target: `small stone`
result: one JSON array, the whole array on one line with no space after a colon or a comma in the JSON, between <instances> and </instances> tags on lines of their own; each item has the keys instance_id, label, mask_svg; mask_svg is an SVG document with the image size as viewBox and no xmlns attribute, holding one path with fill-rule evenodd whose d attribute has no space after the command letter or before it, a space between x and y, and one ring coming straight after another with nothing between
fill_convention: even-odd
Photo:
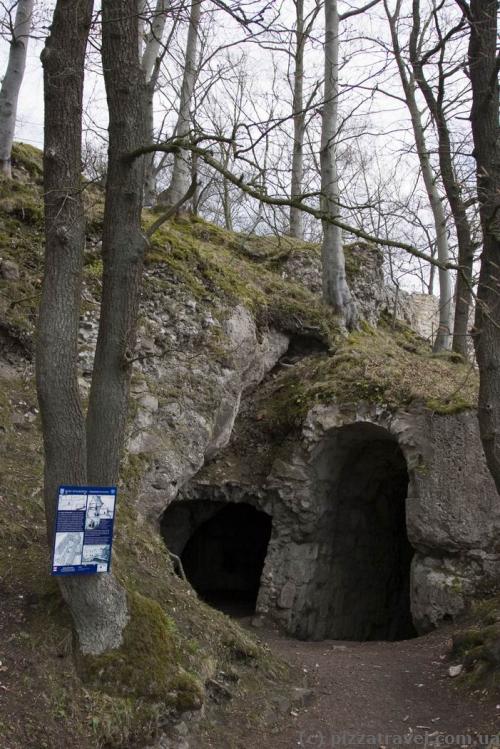
<instances>
[{"instance_id":1,"label":"small stone","mask_svg":"<svg viewBox=\"0 0 500 749\"><path fill-rule=\"evenodd\" d=\"M309 706L313 703L315 699L315 695L312 689L296 687L292 689L292 697L294 706L303 708Z\"/></svg>"},{"instance_id":2,"label":"small stone","mask_svg":"<svg viewBox=\"0 0 500 749\"><path fill-rule=\"evenodd\" d=\"M449 676L452 678L458 677L461 674L463 670L463 666L464 665L461 664L457 665L453 665L449 667L448 672Z\"/></svg>"},{"instance_id":3,"label":"small stone","mask_svg":"<svg viewBox=\"0 0 500 749\"><path fill-rule=\"evenodd\" d=\"M6 280L11 281L15 281L19 280L20 276L19 266L13 261L6 259L1 261L0 266L0 272L2 276Z\"/></svg>"},{"instance_id":4,"label":"small stone","mask_svg":"<svg viewBox=\"0 0 500 749\"><path fill-rule=\"evenodd\" d=\"M137 400L142 409L151 413L154 413L158 411L159 403L157 397L150 393L145 393Z\"/></svg>"}]
</instances>

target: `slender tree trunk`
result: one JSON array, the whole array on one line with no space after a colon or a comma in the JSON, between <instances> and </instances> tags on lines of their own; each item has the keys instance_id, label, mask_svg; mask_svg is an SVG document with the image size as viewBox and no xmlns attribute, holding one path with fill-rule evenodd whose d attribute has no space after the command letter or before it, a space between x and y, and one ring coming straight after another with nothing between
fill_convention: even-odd
<instances>
[{"instance_id":1,"label":"slender tree trunk","mask_svg":"<svg viewBox=\"0 0 500 749\"><path fill-rule=\"evenodd\" d=\"M103 4L103 41L102 50L104 74L109 112L109 145L103 235L103 286L100 321L87 418L88 477L90 482L112 484L117 481L126 428L131 364L135 348L138 307L146 240L140 229L144 167L144 158L132 160L125 158L126 154L139 148L146 142L145 93L146 86L137 51L137 27L134 21L134 0L105 0Z\"/></svg>"},{"instance_id":2,"label":"slender tree trunk","mask_svg":"<svg viewBox=\"0 0 500 749\"><path fill-rule=\"evenodd\" d=\"M233 231L233 224L231 204L230 182L224 177L222 179L222 197L225 228L230 231ZM223 158L222 162L225 168L228 169L231 155L229 148L225 149L221 144L223 154Z\"/></svg>"},{"instance_id":3,"label":"slender tree trunk","mask_svg":"<svg viewBox=\"0 0 500 749\"><path fill-rule=\"evenodd\" d=\"M144 38L144 50L142 56L141 65L147 84L152 79L157 65L157 61L160 56L162 49L162 42L167 18L170 11L170 4L169 0L157 0L153 18L152 18L149 31Z\"/></svg>"},{"instance_id":4,"label":"slender tree trunk","mask_svg":"<svg viewBox=\"0 0 500 749\"><path fill-rule=\"evenodd\" d=\"M12 175L11 164L11 157L16 121L18 98L24 75L30 31L31 30L34 0L18 0L6 72L2 82L0 93L0 171L10 179Z\"/></svg>"},{"instance_id":5,"label":"slender tree trunk","mask_svg":"<svg viewBox=\"0 0 500 749\"><path fill-rule=\"evenodd\" d=\"M301 198L303 183L303 146L305 130L305 119L303 95L304 77L304 49L305 45L304 22L304 0L296 0L296 32L294 83L293 102L292 106L293 112L293 126L294 132L291 183L291 196L292 200ZM303 239L303 214L299 208L292 206L290 210L290 236Z\"/></svg>"},{"instance_id":6,"label":"slender tree trunk","mask_svg":"<svg viewBox=\"0 0 500 749\"><path fill-rule=\"evenodd\" d=\"M153 205L155 201L157 192L156 183L155 155L154 152L145 156L144 161L144 192L143 199L144 205L149 207ZM154 139L154 99L155 85L151 81L146 83L145 106L145 115L147 138L146 142L153 143Z\"/></svg>"},{"instance_id":7,"label":"slender tree trunk","mask_svg":"<svg viewBox=\"0 0 500 749\"><path fill-rule=\"evenodd\" d=\"M225 228L229 231L233 231L233 225L231 208L230 197L229 184L227 179L223 178L223 202L224 214Z\"/></svg>"},{"instance_id":8,"label":"slender tree trunk","mask_svg":"<svg viewBox=\"0 0 500 749\"><path fill-rule=\"evenodd\" d=\"M500 255L500 130L498 118L499 104L498 61L496 48L497 40L497 0L471 0L469 15L470 30L469 61L473 100L471 118L476 160L479 203L483 240L476 312L474 341L480 376L479 407L478 413L482 440L489 468L500 493Z\"/></svg>"},{"instance_id":9,"label":"slender tree trunk","mask_svg":"<svg viewBox=\"0 0 500 749\"><path fill-rule=\"evenodd\" d=\"M320 162L321 168L321 208L332 218L340 218L339 203L339 189L337 169L337 149L336 145L338 122L339 68L339 20L337 0L325 0L325 83L322 123ZM356 309L347 282L341 228L327 221L323 221L322 265L323 287L323 296L325 300L344 321L348 328L352 328L356 323Z\"/></svg>"},{"instance_id":10,"label":"slender tree trunk","mask_svg":"<svg viewBox=\"0 0 500 749\"><path fill-rule=\"evenodd\" d=\"M460 272L457 276L455 295L455 309L452 350L468 357L468 334L470 310L472 299L472 285L474 250L470 226L459 183L456 177L453 164L451 138L443 106L444 88L444 78L442 67L445 46L440 53L438 94L437 98L425 77L423 66L417 52L420 33L420 0L413 0L413 24L410 42L410 56L415 79L425 99L426 103L436 125L438 135L440 171L447 198L451 209L457 235Z\"/></svg>"},{"instance_id":11,"label":"slender tree trunk","mask_svg":"<svg viewBox=\"0 0 500 749\"><path fill-rule=\"evenodd\" d=\"M141 65L147 86L146 107L147 129L147 142L153 143L154 139L154 94L158 83L159 61L163 46L162 42L168 15L171 8L169 0L157 0L153 18L152 18L149 31L144 37ZM144 170L145 174L144 183L144 205L150 206L154 203L156 196L156 173L154 163L154 153L145 156Z\"/></svg>"},{"instance_id":12,"label":"slender tree trunk","mask_svg":"<svg viewBox=\"0 0 500 749\"><path fill-rule=\"evenodd\" d=\"M197 74L197 58L199 27L201 15L201 8L202 0L192 0L186 48L184 72L180 97L179 114L176 129L176 135L179 139L189 136L191 126L191 111L192 101ZM189 152L180 148L175 155L171 182L161 201L173 206L185 195L189 188L191 180L191 172Z\"/></svg>"},{"instance_id":13,"label":"slender tree trunk","mask_svg":"<svg viewBox=\"0 0 500 749\"><path fill-rule=\"evenodd\" d=\"M443 264L449 263L449 253L445 213L430 160L426 145L423 126L415 94L415 83L412 77L408 76L402 56L396 26L402 0L399 0L395 14L391 14L386 0L383 1L390 27L393 51L398 68L405 96L405 100L410 114L418 158L435 225L438 260ZM434 351L448 350L451 346L451 320L453 296L452 292L450 272L440 267L439 272L440 295L438 332L434 344Z\"/></svg>"}]
</instances>

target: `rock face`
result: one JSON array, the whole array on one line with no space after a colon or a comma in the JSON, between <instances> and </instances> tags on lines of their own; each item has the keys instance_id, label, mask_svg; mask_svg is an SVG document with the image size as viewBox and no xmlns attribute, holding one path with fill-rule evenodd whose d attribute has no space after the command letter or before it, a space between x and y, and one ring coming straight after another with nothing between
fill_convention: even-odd
<instances>
[{"instance_id":1,"label":"rock face","mask_svg":"<svg viewBox=\"0 0 500 749\"><path fill-rule=\"evenodd\" d=\"M455 413L443 414L408 396L400 407L380 396L380 372L375 386L368 387L371 350L345 352L321 331L322 313L304 323L308 302L318 304L311 292L300 309L293 307L298 291L283 285L283 295L295 295L289 310L285 303L278 315L255 309L251 299L223 299L162 268L148 268L132 387L132 409L128 448L134 468L143 477L136 507L141 520L163 535L170 550L180 557L197 591L208 598L243 599L258 616L269 616L300 638L393 639L409 637L463 611L470 598L496 587L500 578L500 501L485 465L475 413L462 404L451 403ZM358 244L350 250L351 285L365 320L373 326L389 318L388 340L395 330L394 320L416 321L408 296L384 286L381 252ZM299 369L300 361L330 362L333 374L345 365L346 355L356 361L355 396L348 387L341 399L324 391L321 381L311 390L319 396L305 409L300 388L282 396L278 382L270 409L298 412L292 428L270 427L259 408L259 396L279 372L298 371L300 377L314 380L316 368ZM311 291L317 291L319 266L314 253L297 251L285 257L267 284L291 275ZM81 389L86 394L97 330L95 314L86 313L81 322ZM400 353L415 358L415 378L419 378L419 361L412 335L402 332L402 348L387 352L394 362Z\"/></svg>"},{"instance_id":2,"label":"rock face","mask_svg":"<svg viewBox=\"0 0 500 749\"><path fill-rule=\"evenodd\" d=\"M383 313L404 322L425 339L432 343L439 323L439 300L435 296L418 293L409 293L386 283L383 270L383 253L380 248L361 242L346 247L347 266L350 270L349 281L352 293L362 317L375 326ZM321 294L321 269L320 258L308 252L293 254L284 264L283 271L288 278L300 278L303 284L315 293Z\"/></svg>"},{"instance_id":3,"label":"rock face","mask_svg":"<svg viewBox=\"0 0 500 749\"><path fill-rule=\"evenodd\" d=\"M260 580L256 613L272 617L296 637L319 639L401 639L426 630L461 613L471 597L496 586L500 577L500 504L485 465L474 412L436 416L427 411L395 412L361 403L354 406L318 406L310 411L299 434L282 446L267 475L254 482L248 474L236 482L232 473L224 483L224 464L213 482L209 465L182 493L182 497L166 514L166 524L182 506L197 505L198 513L191 514L191 525L180 532L176 552L180 553L186 537L202 523L210 505L217 511L224 502L244 502L272 516L273 528Z\"/></svg>"}]
</instances>

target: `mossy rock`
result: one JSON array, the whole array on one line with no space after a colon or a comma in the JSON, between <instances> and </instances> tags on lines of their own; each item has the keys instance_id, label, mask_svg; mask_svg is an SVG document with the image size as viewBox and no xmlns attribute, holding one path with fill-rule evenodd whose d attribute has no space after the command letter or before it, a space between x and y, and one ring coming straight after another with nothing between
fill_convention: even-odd
<instances>
[{"instance_id":1,"label":"mossy rock","mask_svg":"<svg viewBox=\"0 0 500 749\"><path fill-rule=\"evenodd\" d=\"M392 410L412 406L425 407L439 414L451 414L474 408L477 398L477 379L475 373L466 365L435 357L423 340L401 325L395 329L373 328L365 324L362 328L341 341L332 355L309 356L275 377L267 389L263 389L258 397L260 404L258 418L269 422L270 426L285 430L299 426L309 410L317 404L348 403L364 402L381 405Z\"/></svg>"}]
</instances>

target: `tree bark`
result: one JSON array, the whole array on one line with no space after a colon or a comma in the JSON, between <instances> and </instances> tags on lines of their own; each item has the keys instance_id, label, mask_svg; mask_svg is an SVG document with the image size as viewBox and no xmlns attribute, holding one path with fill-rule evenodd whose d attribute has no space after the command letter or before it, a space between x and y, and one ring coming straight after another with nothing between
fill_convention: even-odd
<instances>
[{"instance_id":1,"label":"tree bark","mask_svg":"<svg viewBox=\"0 0 500 749\"><path fill-rule=\"evenodd\" d=\"M339 188L337 168L337 146L339 75L339 18L337 0L325 0L325 75L320 158L321 172L321 208L330 218L339 218ZM337 226L327 221L323 221L322 266L323 298L342 319L348 328L355 327L357 314L347 282L345 268L345 260L342 241L342 230Z\"/></svg>"},{"instance_id":2,"label":"tree bark","mask_svg":"<svg viewBox=\"0 0 500 749\"><path fill-rule=\"evenodd\" d=\"M162 42L168 15L171 7L169 0L157 0L154 15L151 21L150 29L144 37L144 45L141 60L141 65L147 86L146 107L146 113L148 133L148 142L152 143L154 139L154 112L153 108L154 96L158 81L159 64L162 48ZM154 152L145 157L144 169L145 173L144 182L144 205L149 206L153 205L156 197L156 173L154 163Z\"/></svg>"},{"instance_id":3,"label":"tree bark","mask_svg":"<svg viewBox=\"0 0 500 749\"><path fill-rule=\"evenodd\" d=\"M50 33L42 57L44 72L45 108L44 191L45 201L45 269L38 325L36 378L44 441L45 461L44 497L49 544L52 544L58 487L62 484L84 485L88 482L85 425L79 393L77 373L77 350L85 229L81 182L81 150L82 104L85 53L93 8L93 0L58 0ZM121 645L121 634L128 618L124 592L111 575L60 579L60 589L71 611L81 651L94 653Z\"/></svg>"},{"instance_id":4,"label":"tree bark","mask_svg":"<svg viewBox=\"0 0 500 749\"><path fill-rule=\"evenodd\" d=\"M197 61L198 39L202 0L192 0L191 5L189 25L186 47L184 71L180 99L179 112L176 129L176 136L183 139L189 135L191 127L191 108L194 89L198 72ZM171 183L162 198L161 202L170 205L177 203L188 190L191 180L190 156L188 150L180 149L175 153Z\"/></svg>"},{"instance_id":5,"label":"tree bark","mask_svg":"<svg viewBox=\"0 0 500 749\"><path fill-rule=\"evenodd\" d=\"M476 310L474 342L480 377L479 408L478 412L481 436L489 468L500 493L500 256L500 129L498 120L499 98L497 43L497 0L471 0L469 7L462 3L468 12L470 26L469 63L473 99L471 118L477 173L479 204L483 241Z\"/></svg>"},{"instance_id":6,"label":"tree bark","mask_svg":"<svg viewBox=\"0 0 500 749\"><path fill-rule=\"evenodd\" d=\"M459 183L454 170L450 134L443 105L444 91L444 80L442 65L445 48L444 44L440 53L438 95L435 95L425 76L424 69L417 52L417 46L420 33L420 0L413 0L413 24L410 42L410 56L415 79L425 99L427 106L436 125L438 137L440 170L443 183L454 221L458 245L458 255L460 270L457 275L455 295L455 308L452 349L466 358L469 354L468 347L468 338L469 320L472 296L474 249L471 230Z\"/></svg>"},{"instance_id":7,"label":"tree bark","mask_svg":"<svg viewBox=\"0 0 500 749\"><path fill-rule=\"evenodd\" d=\"M291 182L291 200L297 200L302 196L303 174L303 146L305 130L305 117L303 96L304 78L304 50L306 37L304 31L304 0L295 0L296 11L295 52L294 57L295 61L293 102L292 106L293 114L293 148ZM290 210L290 236L303 239L303 213L298 207L292 206Z\"/></svg>"},{"instance_id":8,"label":"tree bark","mask_svg":"<svg viewBox=\"0 0 500 749\"><path fill-rule=\"evenodd\" d=\"M0 90L0 171L10 179L12 177L11 160L12 148L15 130L18 100L20 90L24 76L29 38L32 22L34 0L18 0L6 72Z\"/></svg>"},{"instance_id":9,"label":"tree bark","mask_svg":"<svg viewBox=\"0 0 500 749\"><path fill-rule=\"evenodd\" d=\"M117 481L126 428L131 365L136 339L136 325L146 240L140 229L144 172L144 158L130 159L125 156L143 145L147 137L145 110L146 86L138 55L137 26L134 20L134 0L106 0L103 4L103 34L102 55L109 114L109 145L103 233L103 286L100 321L87 418L88 479L92 482L111 484Z\"/></svg>"},{"instance_id":10,"label":"tree bark","mask_svg":"<svg viewBox=\"0 0 500 749\"><path fill-rule=\"evenodd\" d=\"M415 82L412 77L407 74L400 47L396 24L401 4L399 0L395 13L391 14L386 0L383 0L390 28L393 51L398 68L407 106L410 114L416 147L423 178L433 217L436 234L437 255L440 262L445 266L449 261L449 253L445 213L430 160L425 140L424 130L415 94ZM434 352L450 349L451 344L451 332L452 294L450 272L444 268L439 268L440 297L439 310L439 327L434 343Z\"/></svg>"}]
</instances>

